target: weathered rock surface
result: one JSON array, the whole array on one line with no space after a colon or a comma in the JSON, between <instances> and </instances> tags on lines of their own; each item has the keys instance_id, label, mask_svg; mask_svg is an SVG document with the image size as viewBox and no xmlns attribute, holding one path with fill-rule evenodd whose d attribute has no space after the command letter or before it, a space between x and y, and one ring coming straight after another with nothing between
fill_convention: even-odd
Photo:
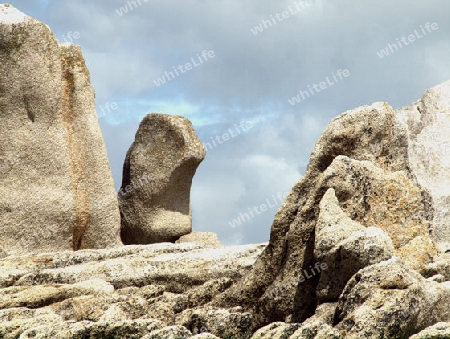
<instances>
[{"instance_id":1,"label":"weathered rock surface","mask_svg":"<svg viewBox=\"0 0 450 339\"><path fill-rule=\"evenodd\" d=\"M94 93L80 47L69 44L58 44L49 28L45 25L25 15L10 5L0 5L0 229L0 252L5 251L10 254L93 248L105 248L121 245L119 234L120 227L119 210L105 146L98 123L94 100Z\"/></svg>"},{"instance_id":2,"label":"weathered rock surface","mask_svg":"<svg viewBox=\"0 0 450 339\"><path fill-rule=\"evenodd\" d=\"M241 307L237 307L230 309L222 309L207 306L203 307L198 307L195 309L189 309L182 312L178 318L178 322L193 331L205 330L214 334L221 338L250 338L252 331L251 333L252 314L244 311Z\"/></svg>"},{"instance_id":3,"label":"weathered rock surface","mask_svg":"<svg viewBox=\"0 0 450 339\"><path fill-rule=\"evenodd\" d=\"M334 317L334 315L337 303L325 303L317 307L315 314L306 320L302 324L296 323L289 323L279 322L273 323L262 328L255 332L251 339L338 339L342 338L340 334L336 329L332 328Z\"/></svg>"},{"instance_id":4,"label":"weathered rock surface","mask_svg":"<svg viewBox=\"0 0 450 339\"><path fill-rule=\"evenodd\" d=\"M0 338L203 338L264 339L337 338L447 338L450 319L450 253L449 199L450 183L448 156L450 141L450 81L428 90L420 101L395 111L387 103L377 103L346 112L332 121L316 144L306 173L294 187L276 215L268 244L224 247L213 234L192 232L189 194L192 178L205 152L190 123L182 117L150 114L142 122L125 161L122 188L119 194L122 217L121 235L126 243L178 242L142 246L134 245L109 249L82 249L88 247L105 247L119 245L115 198L110 195L111 184L103 144L96 119L92 90L80 50L72 45L58 45L47 27L6 5L0 5L0 103L0 135L5 136L0 148L0 250ZM31 244L28 234L48 239L47 243ZM41 252L47 249L54 252L16 256L23 249ZM32 206L25 197L36 196Z\"/></svg>"},{"instance_id":5,"label":"weathered rock surface","mask_svg":"<svg viewBox=\"0 0 450 339\"><path fill-rule=\"evenodd\" d=\"M410 339L446 339L450 338L450 323L446 322L439 322L434 325L429 327L415 335L411 336Z\"/></svg>"},{"instance_id":6,"label":"weathered rock surface","mask_svg":"<svg viewBox=\"0 0 450 339\"><path fill-rule=\"evenodd\" d=\"M408 154L408 135L404 125L397 120L395 111L386 103L378 103L346 112L335 118L325 130L315 147L306 173L293 189L275 216L269 244L257 261L251 274L216 299L217 305L242 305L254 313L254 329L273 321L301 322L313 315L318 303L325 301L337 301L339 294L352 274L367 265L388 258L393 254L402 258L410 268L419 269L431 262L438 252L429 234L432 226L433 214L432 198L425 189L420 186L410 169ZM317 264L320 260L327 260L331 271L325 271L321 282L320 274L312 274L306 279L297 279ZM333 189L336 199L331 205L325 200L321 208L320 203L329 189ZM332 275L340 282L333 288ZM375 256L364 254L364 246ZM358 253L363 254L363 258L357 258Z\"/></svg>"},{"instance_id":7,"label":"weathered rock surface","mask_svg":"<svg viewBox=\"0 0 450 339\"><path fill-rule=\"evenodd\" d=\"M78 337L101 338L113 337L122 338L216 338L211 334L240 334L248 330L252 315L238 308L228 310L213 308L208 303L248 272L266 244L225 247L212 249L190 243L182 244L163 243L144 246L130 246L113 249L50 253L15 257L11 256L0 260L0 338L71 338Z\"/></svg>"},{"instance_id":8,"label":"weathered rock surface","mask_svg":"<svg viewBox=\"0 0 450 339\"><path fill-rule=\"evenodd\" d=\"M442 84L427 90L420 100L407 107L402 108L396 111L396 118L403 123L408 133L408 153L412 173L416 176L420 185L428 190L432 198L434 212L432 224L433 238L441 250L445 251L450 249L450 148L449 132L450 128L450 80Z\"/></svg>"},{"instance_id":9,"label":"weathered rock surface","mask_svg":"<svg viewBox=\"0 0 450 339\"><path fill-rule=\"evenodd\" d=\"M441 284L433 281L428 281L418 273L408 268L398 259L393 259L364 268L352 277L339 299L337 310L335 314L335 326L345 338L406 338L435 323L450 320L450 283Z\"/></svg>"},{"instance_id":10,"label":"weathered rock surface","mask_svg":"<svg viewBox=\"0 0 450 339\"><path fill-rule=\"evenodd\" d=\"M448 331L448 322L450 317L448 301L450 297L450 281L442 284L427 280L418 273L410 269L397 257L360 269L348 282L337 303L326 303L318 306L314 315L301 323L289 323L279 322L268 325L255 332L251 339L298 339L353 338L357 339L366 338L406 338L426 328L416 338L448 338L444 336ZM438 322L438 325L427 327Z\"/></svg>"},{"instance_id":11,"label":"weathered rock surface","mask_svg":"<svg viewBox=\"0 0 450 339\"><path fill-rule=\"evenodd\" d=\"M422 275L430 280L445 281L450 281L450 253L446 252L434 258L433 262L426 265L421 271Z\"/></svg>"},{"instance_id":12,"label":"weathered rock surface","mask_svg":"<svg viewBox=\"0 0 450 339\"><path fill-rule=\"evenodd\" d=\"M317 297L319 302L332 301L337 300L342 292L348 280L361 269L372 264L391 258L394 254L395 250L390 237L380 229L375 227L365 227L349 218L342 210L335 195L334 189L330 188L325 194L320 203L320 211L315 231L315 248L314 253L318 261L327 264L327 269L321 271L320 279L317 288Z\"/></svg>"},{"instance_id":13,"label":"weathered rock surface","mask_svg":"<svg viewBox=\"0 0 450 339\"><path fill-rule=\"evenodd\" d=\"M193 177L198 166L204 158L206 153L205 148L198 138L189 120L180 116L176 116L160 114L149 114L142 121L136 134L135 140L128 151L124 165L122 186L118 196L122 221L121 236L124 244L147 244L161 242L173 242L192 231L192 222L190 202L190 190Z\"/></svg>"},{"instance_id":14,"label":"weathered rock surface","mask_svg":"<svg viewBox=\"0 0 450 339\"><path fill-rule=\"evenodd\" d=\"M175 243L185 243L189 242L193 243L198 244L203 247L214 248L222 247L223 246L220 242L216 233L210 232L193 232L179 238Z\"/></svg>"},{"instance_id":15,"label":"weathered rock surface","mask_svg":"<svg viewBox=\"0 0 450 339\"><path fill-rule=\"evenodd\" d=\"M289 324L282 322L275 322L260 329L254 333L251 339L261 339L284 338L290 338L293 333L300 327L300 324Z\"/></svg>"}]
</instances>

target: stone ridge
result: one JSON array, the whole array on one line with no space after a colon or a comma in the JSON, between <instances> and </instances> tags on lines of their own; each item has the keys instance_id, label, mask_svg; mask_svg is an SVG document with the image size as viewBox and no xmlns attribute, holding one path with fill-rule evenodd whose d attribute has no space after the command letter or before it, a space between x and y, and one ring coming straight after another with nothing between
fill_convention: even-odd
<instances>
[{"instance_id":1,"label":"stone ridge","mask_svg":"<svg viewBox=\"0 0 450 339\"><path fill-rule=\"evenodd\" d=\"M163 243L144 246L129 246L112 249L71 251L14 257L0 258L0 337L5 339L16 338L64 338L85 337L101 339L113 337L142 339L146 334L153 338L177 338L181 330L184 338L191 338L196 334L214 332L218 334L239 333L237 326L251 316L242 310L221 310L208 307L208 302L216 295L222 292L248 272L266 244L222 247L214 250L190 243L176 244ZM206 317L211 314L220 315L214 323L198 326L195 322L201 317ZM203 338L219 338L210 334L203 334Z\"/></svg>"}]
</instances>

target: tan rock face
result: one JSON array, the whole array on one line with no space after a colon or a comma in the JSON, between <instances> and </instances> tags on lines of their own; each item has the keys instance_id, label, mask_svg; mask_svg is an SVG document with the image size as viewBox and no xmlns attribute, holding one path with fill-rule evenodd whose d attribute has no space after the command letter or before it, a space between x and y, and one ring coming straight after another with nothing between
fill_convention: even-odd
<instances>
[{"instance_id":1,"label":"tan rock face","mask_svg":"<svg viewBox=\"0 0 450 339\"><path fill-rule=\"evenodd\" d=\"M450 336L450 323L448 322L439 322L434 325L429 327L417 334L410 337L412 339L434 339L449 338Z\"/></svg>"},{"instance_id":2,"label":"tan rock face","mask_svg":"<svg viewBox=\"0 0 450 339\"><path fill-rule=\"evenodd\" d=\"M348 280L361 269L372 264L391 258L394 254L394 247L390 238L382 229L375 227L365 227L349 218L340 208L333 189L330 188L324 196L320 204L320 214L316 225L315 244L314 254L318 262L327 264L326 270L321 270L320 279L316 290L318 301L322 302L330 300L335 301L342 292Z\"/></svg>"},{"instance_id":3,"label":"tan rock face","mask_svg":"<svg viewBox=\"0 0 450 339\"><path fill-rule=\"evenodd\" d=\"M450 208L450 140L449 136L450 124L450 80L442 84L427 90L420 100L407 107L402 108L396 111L396 116L406 127L408 134L408 153L412 173L416 176L419 183L428 190L432 198L434 212L432 224L433 238L441 250L445 251L450 249Z\"/></svg>"},{"instance_id":4,"label":"tan rock face","mask_svg":"<svg viewBox=\"0 0 450 339\"><path fill-rule=\"evenodd\" d=\"M375 227L380 229L388 235L396 251L396 255L403 258L411 268L418 269L431 261L437 252L430 236L432 214L431 199L425 190L405 171L397 171L393 172L382 170L371 162L354 160L343 156L338 156L324 173L324 178L327 184L337 189L336 194L341 197L340 203L347 216L351 216L351 220L367 227ZM353 203L349 204L342 200L342 195L350 197ZM333 211L331 217L335 216L337 212ZM320 237L315 241L321 241Z\"/></svg>"},{"instance_id":5,"label":"tan rock face","mask_svg":"<svg viewBox=\"0 0 450 339\"><path fill-rule=\"evenodd\" d=\"M435 323L450 320L450 307L448 302L450 298L450 290L447 284L440 284L436 282L427 280L415 271L408 269L399 259L391 259L363 269L354 275L345 288L339 299L334 321L335 328L339 330L344 338L407 338L411 335Z\"/></svg>"},{"instance_id":6,"label":"tan rock face","mask_svg":"<svg viewBox=\"0 0 450 339\"><path fill-rule=\"evenodd\" d=\"M216 338L212 333L221 338L228 338L224 334L233 334L230 338L240 338L241 333L248 332L251 314L238 308L230 310L216 309L207 305L215 296L223 292L249 271L266 244L237 246L212 249L192 244L164 244L126 246L112 249L70 251L7 257L0 260L0 337L6 339L19 338L133 338L140 339L146 335L153 339L180 338L181 333L185 338Z\"/></svg>"},{"instance_id":7,"label":"tan rock face","mask_svg":"<svg viewBox=\"0 0 450 339\"><path fill-rule=\"evenodd\" d=\"M216 233L210 232L193 232L179 238L175 243L187 243L191 242L197 244L198 244L204 247L214 248L218 248L223 246L220 242Z\"/></svg>"},{"instance_id":8,"label":"tan rock face","mask_svg":"<svg viewBox=\"0 0 450 339\"><path fill-rule=\"evenodd\" d=\"M110 247L120 245L120 217L105 145L99 128L90 78L79 47L68 44L58 44L47 26L25 15L9 5L0 5L0 135L2 141L0 145L0 247L9 254L41 251Z\"/></svg>"},{"instance_id":9,"label":"tan rock face","mask_svg":"<svg viewBox=\"0 0 450 339\"><path fill-rule=\"evenodd\" d=\"M345 112L333 120L325 130L314 148L307 171L302 179L294 187L276 215L272 226L270 243L257 261L251 274L216 299L217 305L244 305L254 312L254 328L275 321L287 321L300 322L313 315L319 302L336 301L351 276L364 267L386 259L393 255L403 258L410 269L422 269L438 252L430 236L433 213L433 202L429 193L419 184L410 168L408 155L409 139L405 127L396 117L396 113L387 103L377 103ZM325 262L330 269L319 274L316 266ZM334 199L324 199L324 194L332 188Z\"/></svg>"},{"instance_id":10,"label":"tan rock face","mask_svg":"<svg viewBox=\"0 0 450 339\"><path fill-rule=\"evenodd\" d=\"M203 145L198 138L189 120L180 116L176 116L160 114L149 114L142 121L136 134L135 140L128 152L124 163L122 187L118 194L122 221L121 236L124 244L145 244L161 242L172 242L192 231L192 222L190 204L190 190L193 177L198 166L204 158L206 152Z\"/></svg>"}]
</instances>

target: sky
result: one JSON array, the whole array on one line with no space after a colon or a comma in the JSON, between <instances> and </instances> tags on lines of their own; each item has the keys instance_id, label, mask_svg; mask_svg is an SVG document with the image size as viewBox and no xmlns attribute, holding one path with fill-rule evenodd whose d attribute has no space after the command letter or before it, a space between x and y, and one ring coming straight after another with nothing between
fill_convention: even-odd
<instances>
[{"instance_id":1,"label":"sky","mask_svg":"<svg viewBox=\"0 0 450 339\"><path fill-rule=\"evenodd\" d=\"M328 123L342 112L383 100L396 109L418 100L426 89L450 79L450 1L446 0L356 0L278 0L231 0L223 1L201 0L8 0L12 5L49 26L58 40L72 42L81 45L96 93L96 102L99 120L107 148L116 189L121 187L123 161L140 122L146 114L153 112L180 115L190 119L201 141L210 144L205 160L201 163L193 180L191 194L193 217L193 230L216 232L224 245L268 242L273 218L282 200L304 173L315 143Z\"/></svg>"}]
</instances>

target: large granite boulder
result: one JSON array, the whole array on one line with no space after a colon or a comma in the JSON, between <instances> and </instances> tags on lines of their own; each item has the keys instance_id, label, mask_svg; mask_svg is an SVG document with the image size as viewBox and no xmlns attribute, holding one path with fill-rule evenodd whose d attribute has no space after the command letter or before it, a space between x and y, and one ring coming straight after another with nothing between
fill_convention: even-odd
<instances>
[{"instance_id":1,"label":"large granite boulder","mask_svg":"<svg viewBox=\"0 0 450 339\"><path fill-rule=\"evenodd\" d=\"M337 301L348 280L361 269L394 255L401 258L408 268L424 273L429 270L432 262L445 248L436 246L437 240L442 244L447 240L443 216L447 210L443 203L448 197L444 153L441 147L445 139L450 142L449 129L443 129L435 146L439 155L427 155L423 148L420 160L417 142L422 142L424 147L433 141L429 139L423 140L412 138L426 124L436 126L448 118L450 92L447 83L427 91L421 102L426 102L409 117L405 109L395 111L386 103L377 103L345 112L333 120L327 127L314 148L306 173L295 186L277 213L272 226L269 244L257 261L251 273L215 300L216 305L226 306L241 305L254 313L254 330L271 322L301 322L313 315L318 305L323 302ZM422 114L423 124L414 125L410 120L417 119L417 114ZM434 172L443 180L435 181ZM426 187L427 180L432 183Z\"/></svg>"},{"instance_id":2,"label":"large granite boulder","mask_svg":"<svg viewBox=\"0 0 450 339\"><path fill-rule=\"evenodd\" d=\"M407 338L412 334L417 333L423 329L436 323L450 320L450 283L439 283L427 280L417 272L407 268L401 260L394 258L365 268L361 270L349 281L339 299L334 321L334 327L342 334L343 338L355 339L366 338Z\"/></svg>"},{"instance_id":3,"label":"large granite boulder","mask_svg":"<svg viewBox=\"0 0 450 339\"><path fill-rule=\"evenodd\" d=\"M320 279L316 289L318 302L333 301L338 299L349 279L362 268L389 259L394 255L395 251L392 241L388 234L379 228L373 227L365 227L349 218L342 210L332 188L330 188L321 200L319 217L316 225L315 244L315 256L320 263L326 264L326 269L320 271Z\"/></svg>"},{"instance_id":4,"label":"large granite boulder","mask_svg":"<svg viewBox=\"0 0 450 339\"><path fill-rule=\"evenodd\" d=\"M149 114L143 119L136 134L134 142L127 153L124 165L122 186L118 195L122 220L121 235L124 244L147 244L161 242L173 242L192 231L192 221L190 201L190 191L192 180L198 166L205 157L205 148L197 136L191 122L185 117L161 114Z\"/></svg>"},{"instance_id":5,"label":"large granite boulder","mask_svg":"<svg viewBox=\"0 0 450 339\"><path fill-rule=\"evenodd\" d=\"M396 110L396 118L403 123L407 131L408 139L408 156L411 169L421 186L427 189L432 198L434 211L432 223L432 237L442 251L450 250L450 136L450 80L442 84L427 90L421 99L409 106Z\"/></svg>"},{"instance_id":6,"label":"large granite boulder","mask_svg":"<svg viewBox=\"0 0 450 339\"><path fill-rule=\"evenodd\" d=\"M410 337L410 339L446 339L450 338L450 323L448 322L439 322Z\"/></svg>"},{"instance_id":7,"label":"large granite boulder","mask_svg":"<svg viewBox=\"0 0 450 339\"><path fill-rule=\"evenodd\" d=\"M49 28L44 24L25 15L10 5L0 5L0 230L0 247L9 254L91 248L103 248L121 245L119 233L120 229L120 218L117 200L104 142L99 128L94 99L94 93L80 47L68 43L58 44Z\"/></svg>"}]
</instances>

